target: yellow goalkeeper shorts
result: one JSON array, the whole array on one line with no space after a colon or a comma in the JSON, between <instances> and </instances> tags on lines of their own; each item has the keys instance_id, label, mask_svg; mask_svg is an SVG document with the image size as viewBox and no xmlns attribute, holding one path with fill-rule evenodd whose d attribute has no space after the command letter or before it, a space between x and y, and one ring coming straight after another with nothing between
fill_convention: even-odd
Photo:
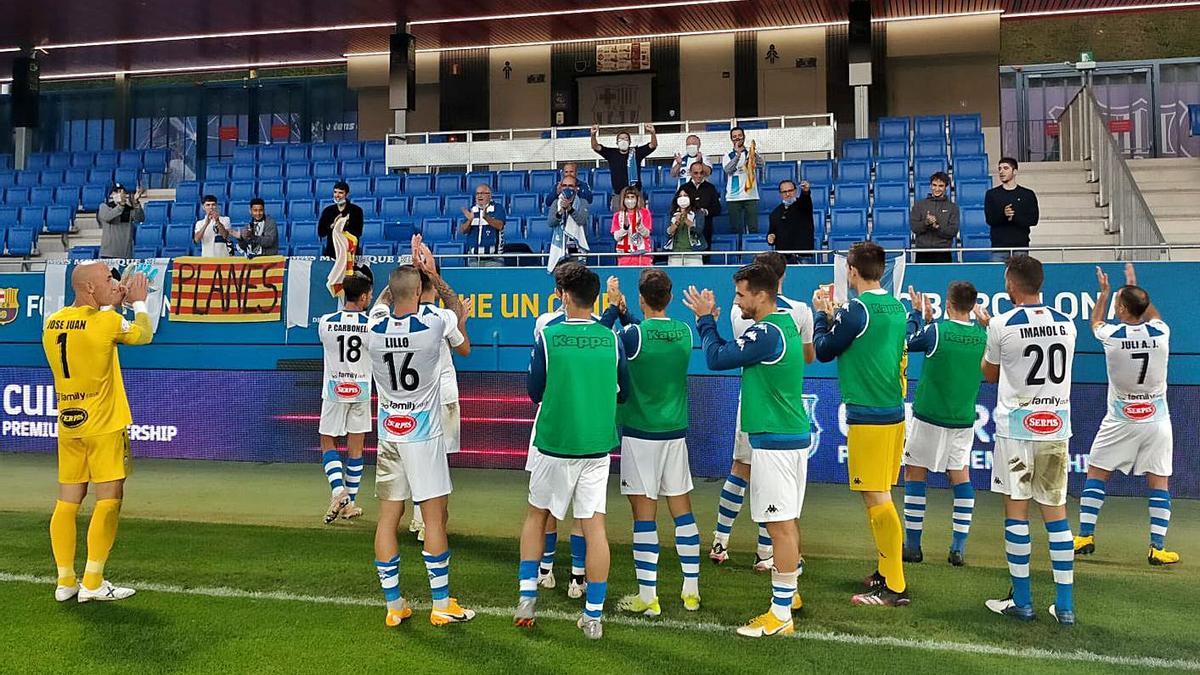
<instances>
[{"instance_id":1,"label":"yellow goalkeeper shorts","mask_svg":"<svg viewBox=\"0 0 1200 675\"><path fill-rule=\"evenodd\" d=\"M60 483L68 484L109 482L126 478L130 469L130 443L127 429L122 429L117 431L99 435L76 438L58 438L58 479Z\"/></svg>"},{"instance_id":2,"label":"yellow goalkeeper shorts","mask_svg":"<svg viewBox=\"0 0 1200 675\"><path fill-rule=\"evenodd\" d=\"M877 492L887 492L896 484L901 464L904 443L905 425L902 421L894 424L882 425L871 425L855 424L849 425L848 440L848 459L849 485L852 491Z\"/></svg>"}]
</instances>

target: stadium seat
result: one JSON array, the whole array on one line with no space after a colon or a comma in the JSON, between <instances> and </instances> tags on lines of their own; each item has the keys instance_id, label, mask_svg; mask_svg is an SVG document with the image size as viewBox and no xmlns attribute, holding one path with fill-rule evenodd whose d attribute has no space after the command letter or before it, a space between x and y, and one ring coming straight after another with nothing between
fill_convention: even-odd
<instances>
[{"instance_id":1,"label":"stadium seat","mask_svg":"<svg viewBox=\"0 0 1200 675\"><path fill-rule=\"evenodd\" d=\"M23 227L29 227L36 233L41 231L45 222L46 206L24 206L20 208L19 225Z\"/></svg>"},{"instance_id":2,"label":"stadium seat","mask_svg":"<svg viewBox=\"0 0 1200 675\"><path fill-rule=\"evenodd\" d=\"M909 216L909 211L907 207L901 208L877 208L873 213L871 230L873 239L884 236L902 236L907 237L910 231Z\"/></svg>"},{"instance_id":3,"label":"stadium seat","mask_svg":"<svg viewBox=\"0 0 1200 675\"><path fill-rule=\"evenodd\" d=\"M390 241L400 243L407 245L415 231L414 222L411 217L405 217L395 221L384 220L384 224L385 238Z\"/></svg>"},{"instance_id":4,"label":"stadium seat","mask_svg":"<svg viewBox=\"0 0 1200 675\"><path fill-rule=\"evenodd\" d=\"M263 145L258 147L258 155L257 159L260 164L260 177L261 175L261 165L266 164L282 164L284 160L284 145L271 144L269 145Z\"/></svg>"},{"instance_id":5,"label":"stadium seat","mask_svg":"<svg viewBox=\"0 0 1200 675\"><path fill-rule=\"evenodd\" d=\"M880 140L878 146L877 160L888 160L897 159L907 161L910 153L910 142L907 140L892 140Z\"/></svg>"},{"instance_id":6,"label":"stadium seat","mask_svg":"<svg viewBox=\"0 0 1200 675\"><path fill-rule=\"evenodd\" d=\"M916 140L914 144L914 156L917 158L944 158L946 155L946 143L944 138L922 138Z\"/></svg>"},{"instance_id":7,"label":"stadium seat","mask_svg":"<svg viewBox=\"0 0 1200 675\"><path fill-rule=\"evenodd\" d=\"M302 163L308 165L310 159L309 154L309 146L302 144L289 144L285 146L283 151L284 161L289 164L294 163Z\"/></svg>"},{"instance_id":8,"label":"stadium seat","mask_svg":"<svg viewBox=\"0 0 1200 675\"><path fill-rule=\"evenodd\" d=\"M233 156L234 165L240 164L253 165L257 163L258 159L257 146L244 146L235 148Z\"/></svg>"},{"instance_id":9,"label":"stadium seat","mask_svg":"<svg viewBox=\"0 0 1200 675\"><path fill-rule=\"evenodd\" d=\"M7 231L7 255L15 257L27 257L31 256L36 238L34 230L24 226L20 226Z\"/></svg>"},{"instance_id":10,"label":"stadium seat","mask_svg":"<svg viewBox=\"0 0 1200 675\"><path fill-rule=\"evenodd\" d=\"M71 153L70 168L82 168L84 169L93 167L95 162L95 153L88 151L77 151Z\"/></svg>"},{"instance_id":11,"label":"stadium seat","mask_svg":"<svg viewBox=\"0 0 1200 675\"><path fill-rule=\"evenodd\" d=\"M869 160L843 160L838 162L838 183L846 182L865 183L870 181L871 171L871 165Z\"/></svg>"},{"instance_id":12,"label":"stadium seat","mask_svg":"<svg viewBox=\"0 0 1200 675\"><path fill-rule=\"evenodd\" d=\"M435 218L441 215L441 197L434 195L421 195L412 198L412 215L418 219Z\"/></svg>"},{"instance_id":13,"label":"stadium seat","mask_svg":"<svg viewBox=\"0 0 1200 675\"><path fill-rule=\"evenodd\" d=\"M476 187L481 184L485 184L490 188L496 190L496 172L490 171L474 171L466 174L466 182L465 186L467 191L473 194ZM498 190L502 194L508 194L503 190Z\"/></svg>"},{"instance_id":14,"label":"stadium seat","mask_svg":"<svg viewBox=\"0 0 1200 675\"><path fill-rule=\"evenodd\" d=\"M856 237L859 241L867 238L867 211L862 208L843 208L839 207L833 209L831 213L830 237Z\"/></svg>"},{"instance_id":15,"label":"stadium seat","mask_svg":"<svg viewBox=\"0 0 1200 675\"><path fill-rule=\"evenodd\" d=\"M141 183L139 173L139 169L135 168L119 168L114 171L113 182L120 183L132 191Z\"/></svg>"},{"instance_id":16,"label":"stadium seat","mask_svg":"<svg viewBox=\"0 0 1200 675\"><path fill-rule=\"evenodd\" d=\"M383 141L367 141L363 143L363 152L362 156L369 161L372 160L384 160L386 157L386 143Z\"/></svg>"},{"instance_id":17,"label":"stadium seat","mask_svg":"<svg viewBox=\"0 0 1200 675\"><path fill-rule=\"evenodd\" d=\"M65 206L69 206L73 209L77 208L80 204L80 187L72 185L66 185L55 188L54 199L54 204Z\"/></svg>"},{"instance_id":18,"label":"stadium seat","mask_svg":"<svg viewBox=\"0 0 1200 675\"><path fill-rule=\"evenodd\" d=\"M331 143L315 143L310 146L310 158L313 162L326 161L331 161L335 159L335 145Z\"/></svg>"},{"instance_id":19,"label":"stadium seat","mask_svg":"<svg viewBox=\"0 0 1200 675\"><path fill-rule=\"evenodd\" d=\"M15 186L16 174L11 171L6 171L0 170L0 191L6 188Z\"/></svg>"},{"instance_id":20,"label":"stadium seat","mask_svg":"<svg viewBox=\"0 0 1200 675\"><path fill-rule=\"evenodd\" d=\"M990 235L974 235L963 237L963 249L961 255L963 262L989 262L992 258L992 252L985 250L977 250L991 247Z\"/></svg>"},{"instance_id":21,"label":"stadium seat","mask_svg":"<svg viewBox=\"0 0 1200 675\"><path fill-rule=\"evenodd\" d=\"M159 246L155 244L144 244L138 243L133 247L132 254L134 259L143 260L156 258L159 254Z\"/></svg>"},{"instance_id":22,"label":"stadium seat","mask_svg":"<svg viewBox=\"0 0 1200 675\"><path fill-rule=\"evenodd\" d=\"M401 178L398 174L397 175L381 176L373 179L373 193L378 197L382 198L399 196L401 193Z\"/></svg>"},{"instance_id":23,"label":"stadium seat","mask_svg":"<svg viewBox=\"0 0 1200 675\"><path fill-rule=\"evenodd\" d=\"M100 246L75 246L68 250L68 260L73 261L80 261L93 260L99 258Z\"/></svg>"},{"instance_id":24,"label":"stadium seat","mask_svg":"<svg viewBox=\"0 0 1200 675\"><path fill-rule=\"evenodd\" d=\"M118 155L118 168L141 169L143 162L142 152L138 150L121 150Z\"/></svg>"},{"instance_id":25,"label":"stadium seat","mask_svg":"<svg viewBox=\"0 0 1200 675\"><path fill-rule=\"evenodd\" d=\"M395 246L394 242L383 240L375 240L367 239L361 251L361 255L366 256L390 256L395 255Z\"/></svg>"},{"instance_id":26,"label":"stadium seat","mask_svg":"<svg viewBox=\"0 0 1200 675\"><path fill-rule=\"evenodd\" d=\"M291 199L298 198L310 198L314 195L313 186L313 181L306 178L289 178L286 183L286 196Z\"/></svg>"},{"instance_id":27,"label":"stadium seat","mask_svg":"<svg viewBox=\"0 0 1200 675\"><path fill-rule=\"evenodd\" d=\"M381 199L379 214L382 219L386 222L394 222L411 215L409 209L409 201L407 197L399 196L385 197Z\"/></svg>"},{"instance_id":28,"label":"stadium seat","mask_svg":"<svg viewBox=\"0 0 1200 675\"><path fill-rule=\"evenodd\" d=\"M559 172L555 170L531 170L528 175L528 190L539 195L546 195L555 191L559 176Z\"/></svg>"},{"instance_id":29,"label":"stadium seat","mask_svg":"<svg viewBox=\"0 0 1200 675\"><path fill-rule=\"evenodd\" d=\"M385 241L384 227L383 222L377 219L364 219L362 240L366 243Z\"/></svg>"},{"instance_id":30,"label":"stadium seat","mask_svg":"<svg viewBox=\"0 0 1200 675\"><path fill-rule=\"evenodd\" d=\"M433 175L426 173L409 173L405 176L403 193L410 196L428 195L433 193L432 184Z\"/></svg>"},{"instance_id":31,"label":"stadium seat","mask_svg":"<svg viewBox=\"0 0 1200 675\"><path fill-rule=\"evenodd\" d=\"M449 195L462 193L464 190L463 185L464 175L457 173L440 173L435 175L435 193L441 195Z\"/></svg>"},{"instance_id":32,"label":"stadium seat","mask_svg":"<svg viewBox=\"0 0 1200 675\"><path fill-rule=\"evenodd\" d=\"M795 181L797 174L797 166L795 161L768 161L766 164L765 181L767 186L777 187L779 183L785 180L790 180Z\"/></svg>"},{"instance_id":33,"label":"stadium seat","mask_svg":"<svg viewBox=\"0 0 1200 675\"><path fill-rule=\"evenodd\" d=\"M312 168L313 177L319 179L326 178L340 178L338 163L333 160L325 160L323 161L314 161Z\"/></svg>"},{"instance_id":34,"label":"stadium seat","mask_svg":"<svg viewBox=\"0 0 1200 675\"><path fill-rule=\"evenodd\" d=\"M257 175L260 180L278 180L283 178L284 170L284 165L280 163L263 163L258 166L258 171Z\"/></svg>"},{"instance_id":35,"label":"stadium seat","mask_svg":"<svg viewBox=\"0 0 1200 675\"><path fill-rule=\"evenodd\" d=\"M423 238L431 242L443 242L453 240L453 224L450 219L442 218L429 218L422 221L421 231Z\"/></svg>"},{"instance_id":36,"label":"stadium seat","mask_svg":"<svg viewBox=\"0 0 1200 675\"><path fill-rule=\"evenodd\" d=\"M913 181L916 186L927 185L931 177L934 173L947 171L947 163L945 157L939 156L940 157L918 158L914 159L914 176Z\"/></svg>"},{"instance_id":37,"label":"stadium seat","mask_svg":"<svg viewBox=\"0 0 1200 675\"><path fill-rule=\"evenodd\" d=\"M830 203L830 192L828 186L820 185L814 185L810 187L810 194L813 204L814 212L828 210Z\"/></svg>"},{"instance_id":38,"label":"stadium seat","mask_svg":"<svg viewBox=\"0 0 1200 675\"><path fill-rule=\"evenodd\" d=\"M134 236L135 244L139 246L153 246L157 248L163 244L166 226L162 224L157 224L148 222L144 222L139 224L134 230Z\"/></svg>"},{"instance_id":39,"label":"stadium seat","mask_svg":"<svg viewBox=\"0 0 1200 675\"><path fill-rule=\"evenodd\" d=\"M0 230L6 230L17 225L19 221L20 206L0 206Z\"/></svg>"},{"instance_id":40,"label":"stadium seat","mask_svg":"<svg viewBox=\"0 0 1200 675\"><path fill-rule=\"evenodd\" d=\"M957 114L949 116L949 130L951 139L962 136L972 136L981 134L981 115L977 114Z\"/></svg>"},{"instance_id":41,"label":"stadium seat","mask_svg":"<svg viewBox=\"0 0 1200 675\"><path fill-rule=\"evenodd\" d=\"M594 193L612 193L613 191L611 176L611 171L607 168L600 168L593 171L590 185Z\"/></svg>"},{"instance_id":42,"label":"stadium seat","mask_svg":"<svg viewBox=\"0 0 1200 675\"><path fill-rule=\"evenodd\" d=\"M877 183L897 183L904 182L907 186L909 174L907 161L900 159L884 159L876 162L875 179Z\"/></svg>"},{"instance_id":43,"label":"stadium seat","mask_svg":"<svg viewBox=\"0 0 1200 675\"><path fill-rule=\"evenodd\" d=\"M526 181L527 173L523 171L502 171L498 173L497 184L497 191L502 194L513 195L526 192L527 188Z\"/></svg>"},{"instance_id":44,"label":"stadium seat","mask_svg":"<svg viewBox=\"0 0 1200 675\"><path fill-rule=\"evenodd\" d=\"M171 202L167 201L149 201L144 206L144 211L145 221L149 223L164 224L170 221L170 214Z\"/></svg>"},{"instance_id":45,"label":"stadium seat","mask_svg":"<svg viewBox=\"0 0 1200 675\"><path fill-rule=\"evenodd\" d=\"M55 186L63 184L64 180L63 176L65 172L61 169L42 170L39 177L39 186Z\"/></svg>"},{"instance_id":46,"label":"stadium seat","mask_svg":"<svg viewBox=\"0 0 1200 675\"><path fill-rule=\"evenodd\" d=\"M113 173L114 169L108 168L96 168L88 170L87 183L105 186L105 190L113 182Z\"/></svg>"},{"instance_id":47,"label":"stadium seat","mask_svg":"<svg viewBox=\"0 0 1200 675\"><path fill-rule=\"evenodd\" d=\"M289 241L291 246L320 246L321 243L317 235L317 222L313 220L294 220L289 230Z\"/></svg>"},{"instance_id":48,"label":"stadium seat","mask_svg":"<svg viewBox=\"0 0 1200 675\"><path fill-rule=\"evenodd\" d=\"M981 207L960 207L959 225L960 237L964 239L971 237L990 236L990 229L986 221L985 210Z\"/></svg>"},{"instance_id":49,"label":"stadium seat","mask_svg":"<svg viewBox=\"0 0 1200 675\"><path fill-rule=\"evenodd\" d=\"M84 210L89 211L94 211L99 205L107 200L108 196L108 185L86 185L81 190L81 196L80 201Z\"/></svg>"},{"instance_id":50,"label":"stadium seat","mask_svg":"<svg viewBox=\"0 0 1200 675\"><path fill-rule=\"evenodd\" d=\"M278 221L285 219L286 210L286 202L280 199L273 199L269 200L264 200L264 208L266 215L270 216Z\"/></svg>"},{"instance_id":51,"label":"stadium seat","mask_svg":"<svg viewBox=\"0 0 1200 675\"><path fill-rule=\"evenodd\" d=\"M760 196L758 210L760 214L770 214L782 201L782 196L779 191L775 186L764 186L760 191Z\"/></svg>"},{"instance_id":52,"label":"stadium seat","mask_svg":"<svg viewBox=\"0 0 1200 675\"><path fill-rule=\"evenodd\" d=\"M118 164L118 152L114 150L100 150L95 153L93 165L97 168L115 169Z\"/></svg>"},{"instance_id":53,"label":"stadium seat","mask_svg":"<svg viewBox=\"0 0 1200 675\"><path fill-rule=\"evenodd\" d=\"M367 176L367 166L365 160L356 159L341 161L341 176L347 179L354 177L362 177Z\"/></svg>"},{"instance_id":54,"label":"stadium seat","mask_svg":"<svg viewBox=\"0 0 1200 675\"><path fill-rule=\"evenodd\" d=\"M361 158L361 144L355 141L338 142L335 146L335 154L337 159L342 160L355 160Z\"/></svg>"},{"instance_id":55,"label":"stadium seat","mask_svg":"<svg viewBox=\"0 0 1200 675\"><path fill-rule=\"evenodd\" d=\"M317 199L331 199L332 191L339 179L335 177L319 178L314 181L314 194Z\"/></svg>"},{"instance_id":56,"label":"stadium seat","mask_svg":"<svg viewBox=\"0 0 1200 675\"><path fill-rule=\"evenodd\" d=\"M874 198L874 204L876 208L892 208L896 207L908 209L910 203L910 190L907 182L899 183L885 183L877 182L875 186Z\"/></svg>"},{"instance_id":57,"label":"stadium seat","mask_svg":"<svg viewBox=\"0 0 1200 675\"><path fill-rule=\"evenodd\" d=\"M57 169L61 170L71 167L71 154L67 152L57 152L49 155L46 167L50 169Z\"/></svg>"},{"instance_id":58,"label":"stadium seat","mask_svg":"<svg viewBox=\"0 0 1200 675\"><path fill-rule=\"evenodd\" d=\"M542 213L542 196L535 194L516 194L511 197L508 212L511 216L521 217L540 216Z\"/></svg>"},{"instance_id":59,"label":"stadium seat","mask_svg":"<svg viewBox=\"0 0 1200 675\"><path fill-rule=\"evenodd\" d=\"M40 185L30 189L29 203L33 205L40 205L45 206L54 203L54 187L44 185Z\"/></svg>"},{"instance_id":60,"label":"stadium seat","mask_svg":"<svg viewBox=\"0 0 1200 675\"><path fill-rule=\"evenodd\" d=\"M873 233L871 239L877 244L888 252L897 251L901 251L909 248L910 236L906 234L882 234L877 236Z\"/></svg>"},{"instance_id":61,"label":"stadium seat","mask_svg":"<svg viewBox=\"0 0 1200 675\"><path fill-rule=\"evenodd\" d=\"M311 164L307 161L301 162L293 161L289 161L285 166L284 172L286 177L291 178L308 178L311 174Z\"/></svg>"},{"instance_id":62,"label":"stadium seat","mask_svg":"<svg viewBox=\"0 0 1200 675\"><path fill-rule=\"evenodd\" d=\"M833 162L830 160L810 160L801 162L800 167L801 179L807 181L813 185L823 185L827 186L833 184ZM718 184L718 191L722 189Z\"/></svg>"},{"instance_id":63,"label":"stadium seat","mask_svg":"<svg viewBox=\"0 0 1200 675\"><path fill-rule=\"evenodd\" d=\"M967 207L982 207L984 203L984 198L987 190L991 188L991 182L983 180L965 180L956 182L955 191L956 202L961 209Z\"/></svg>"},{"instance_id":64,"label":"stadium seat","mask_svg":"<svg viewBox=\"0 0 1200 675\"><path fill-rule=\"evenodd\" d=\"M354 196L356 200L364 196L373 195L374 193L372 186L373 181L369 176L346 177L345 181L348 185L350 189L350 194Z\"/></svg>"},{"instance_id":65,"label":"stadium seat","mask_svg":"<svg viewBox=\"0 0 1200 675\"><path fill-rule=\"evenodd\" d=\"M954 162L954 181L976 179L985 179L990 180L987 155L977 155L975 156L956 156Z\"/></svg>"},{"instance_id":66,"label":"stadium seat","mask_svg":"<svg viewBox=\"0 0 1200 675\"><path fill-rule=\"evenodd\" d=\"M166 248L185 249L190 248L193 242L193 227L186 225L170 225L165 229L164 242Z\"/></svg>"},{"instance_id":67,"label":"stadium seat","mask_svg":"<svg viewBox=\"0 0 1200 675\"><path fill-rule=\"evenodd\" d=\"M740 249L740 236L736 234L715 234L711 243L710 250L714 252L727 251L735 251ZM731 264L736 262L730 259L737 256L711 256L718 260L722 264Z\"/></svg>"},{"instance_id":68,"label":"stadium seat","mask_svg":"<svg viewBox=\"0 0 1200 675\"><path fill-rule=\"evenodd\" d=\"M285 198L284 185L281 180L276 179L274 180L259 180L257 191L257 196L265 200L282 200Z\"/></svg>"},{"instance_id":69,"label":"stadium seat","mask_svg":"<svg viewBox=\"0 0 1200 675\"><path fill-rule=\"evenodd\" d=\"M866 209L869 205L869 186L865 183L843 183L839 182L835 187L834 193L835 205L838 208L847 208Z\"/></svg>"},{"instance_id":70,"label":"stadium seat","mask_svg":"<svg viewBox=\"0 0 1200 675\"><path fill-rule=\"evenodd\" d=\"M848 139L842 142L842 160L871 160L873 153L873 142L869 139Z\"/></svg>"},{"instance_id":71,"label":"stadium seat","mask_svg":"<svg viewBox=\"0 0 1200 675\"><path fill-rule=\"evenodd\" d=\"M317 244L313 244L297 245L293 243L290 247L290 256L303 257L320 258L322 253L322 247Z\"/></svg>"},{"instance_id":72,"label":"stadium seat","mask_svg":"<svg viewBox=\"0 0 1200 675\"><path fill-rule=\"evenodd\" d=\"M386 160L382 159L368 160L368 171L371 176L380 176L387 175L389 172Z\"/></svg>"},{"instance_id":73,"label":"stadium seat","mask_svg":"<svg viewBox=\"0 0 1200 675\"><path fill-rule=\"evenodd\" d=\"M675 188L652 190L649 195L649 200L647 205L652 214L665 214L670 213L675 197Z\"/></svg>"},{"instance_id":74,"label":"stadium seat","mask_svg":"<svg viewBox=\"0 0 1200 675\"><path fill-rule=\"evenodd\" d=\"M88 168L72 168L64 171L63 178L63 184L73 186L81 186L87 183L88 173Z\"/></svg>"},{"instance_id":75,"label":"stadium seat","mask_svg":"<svg viewBox=\"0 0 1200 675\"><path fill-rule=\"evenodd\" d=\"M26 170L17 173L16 178L16 185L20 187L34 187L40 185L40 170Z\"/></svg>"},{"instance_id":76,"label":"stadium seat","mask_svg":"<svg viewBox=\"0 0 1200 675\"><path fill-rule=\"evenodd\" d=\"M231 171L231 176L232 180L239 181L254 180L257 176L257 166L254 164L234 164Z\"/></svg>"},{"instance_id":77,"label":"stadium seat","mask_svg":"<svg viewBox=\"0 0 1200 675\"><path fill-rule=\"evenodd\" d=\"M982 135L974 135L957 137L951 140L951 155L956 161L959 156L976 156L985 155L984 139Z\"/></svg>"},{"instance_id":78,"label":"stadium seat","mask_svg":"<svg viewBox=\"0 0 1200 675\"><path fill-rule=\"evenodd\" d=\"M313 218L317 216L317 205L314 199L305 198L303 199L289 199L287 202L287 217L293 220L301 220Z\"/></svg>"},{"instance_id":79,"label":"stadium seat","mask_svg":"<svg viewBox=\"0 0 1200 675\"><path fill-rule=\"evenodd\" d=\"M229 184L229 200L248 201L256 196L256 183L252 180L244 180L242 181L235 181Z\"/></svg>"},{"instance_id":80,"label":"stadium seat","mask_svg":"<svg viewBox=\"0 0 1200 675\"><path fill-rule=\"evenodd\" d=\"M360 197L354 201L363 211L364 219L373 219L378 217L378 202L372 196L364 199Z\"/></svg>"},{"instance_id":81,"label":"stadium seat","mask_svg":"<svg viewBox=\"0 0 1200 675\"><path fill-rule=\"evenodd\" d=\"M946 131L945 132L946 120L945 116L920 116L915 118L915 139L945 139Z\"/></svg>"},{"instance_id":82,"label":"stadium seat","mask_svg":"<svg viewBox=\"0 0 1200 675\"><path fill-rule=\"evenodd\" d=\"M25 187L15 187L5 190L5 197L4 201L5 205L22 206L29 202L29 188Z\"/></svg>"},{"instance_id":83,"label":"stadium seat","mask_svg":"<svg viewBox=\"0 0 1200 675\"><path fill-rule=\"evenodd\" d=\"M877 125L877 135L880 140L900 140L907 143L910 135L910 119L907 117L885 117L879 119Z\"/></svg>"},{"instance_id":84,"label":"stadium seat","mask_svg":"<svg viewBox=\"0 0 1200 675\"><path fill-rule=\"evenodd\" d=\"M439 265L443 267L462 267L466 266L465 258L461 256L467 251L464 242L446 242L444 241L435 243L433 249L434 256L459 256L457 257L443 257L439 259Z\"/></svg>"}]
</instances>

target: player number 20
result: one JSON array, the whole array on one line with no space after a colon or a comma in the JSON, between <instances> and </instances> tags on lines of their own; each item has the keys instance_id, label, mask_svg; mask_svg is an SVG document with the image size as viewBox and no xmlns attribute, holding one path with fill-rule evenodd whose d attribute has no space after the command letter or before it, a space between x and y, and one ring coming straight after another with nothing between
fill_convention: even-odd
<instances>
[{"instance_id":1,"label":"player number 20","mask_svg":"<svg viewBox=\"0 0 1200 675\"><path fill-rule=\"evenodd\" d=\"M1067 351L1064 345L1056 343L1051 345L1044 351L1040 344L1032 344L1027 346L1024 352L1025 357L1033 357L1034 361L1026 377L1026 384L1030 386L1044 385L1048 379L1052 384L1060 384L1065 380L1067 365Z\"/></svg>"},{"instance_id":2,"label":"player number 20","mask_svg":"<svg viewBox=\"0 0 1200 675\"><path fill-rule=\"evenodd\" d=\"M388 365L392 390L404 389L406 391L415 391L419 385L419 374L417 370L409 367L414 354L410 352L405 355L398 374L396 368L395 353L388 353L384 354L384 360Z\"/></svg>"}]
</instances>

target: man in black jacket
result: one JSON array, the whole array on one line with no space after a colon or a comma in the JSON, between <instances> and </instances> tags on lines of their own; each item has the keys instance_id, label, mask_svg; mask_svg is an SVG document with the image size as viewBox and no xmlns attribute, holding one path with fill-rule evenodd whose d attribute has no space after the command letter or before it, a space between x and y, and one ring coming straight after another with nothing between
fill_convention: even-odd
<instances>
[{"instance_id":1,"label":"man in black jacket","mask_svg":"<svg viewBox=\"0 0 1200 675\"><path fill-rule=\"evenodd\" d=\"M721 213L720 195L715 187L705 179L711 172L711 168L698 160L689 167L690 180L681 187L689 197L693 205L703 213L704 217L703 231L707 249L711 250L713 231L713 218Z\"/></svg>"},{"instance_id":2,"label":"man in black jacket","mask_svg":"<svg viewBox=\"0 0 1200 675\"><path fill-rule=\"evenodd\" d=\"M334 203L324 208L321 214L318 224L318 237L325 240L322 256L332 258L336 257L332 241L329 237L332 232L333 222L343 214L347 214L348 218L344 231L358 238L358 251L362 251L363 215L362 208L349 202L348 196L350 191L347 182L339 181L334 186L332 193Z\"/></svg>"},{"instance_id":3,"label":"man in black jacket","mask_svg":"<svg viewBox=\"0 0 1200 675\"><path fill-rule=\"evenodd\" d=\"M770 214L767 242L778 251L815 251L815 232L813 216L813 207L809 182L801 181L798 194L796 183L791 180L782 180L779 185L781 201ZM812 262L811 254L802 256L794 253L785 253L789 263Z\"/></svg>"},{"instance_id":4,"label":"man in black jacket","mask_svg":"<svg viewBox=\"0 0 1200 675\"><path fill-rule=\"evenodd\" d=\"M992 248L1016 249L1028 248L1030 243L1030 229L1038 224L1039 212L1036 194L1031 190L1017 184L1018 161L1007 156L998 162L998 174L1001 184L987 191L984 203L986 221L990 228ZM993 252L993 260L1003 260L1008 258L1010 251Z\"/></svg>"}]
</instances>

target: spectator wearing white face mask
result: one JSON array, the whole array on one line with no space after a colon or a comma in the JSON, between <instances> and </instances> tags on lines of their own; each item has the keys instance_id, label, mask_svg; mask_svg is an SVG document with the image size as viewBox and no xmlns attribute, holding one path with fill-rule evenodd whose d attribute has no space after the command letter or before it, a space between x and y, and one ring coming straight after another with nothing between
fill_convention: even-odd
<instances>
[{"instance_id":1,"label":"spectator wearing white face mask","mask_svg":"<svg viewBox=\"0 0 1200 675\"><path fill-rule=\"evenodd\" d=\"M676 152L669 176L678 180L677 186L681 186L689 181L689 170L696 163L701 163L709 168L707 173L711 173L712 163L700 152L701 144L700 138L693 134L686 138L685 152L681 154Z\"/></svg>"},{"instance_id":2,"label":"spectator wearing white face mask","mask_svg":"<svg viewBox=\"0 0 1200 675\"><path fill-rule=\"evenodd\" d=\"M642 161L657 148L657 138L653 125L648 124L645 128L650 137L649 143L634 148L631 144L631 135L627 132L619 132L616 137L617 148L605 147L598 142L598 126L593 125L591 129L591 145L593 150L607 161L609 166L613 191L618 194L631 185L641 188L643 184L640 173ZM596 188L602 191L604 187L597 184ZM614 211L619 209L619 204L614 204Z\"/></svg>"},{"instance_id":3,"label":"spectator wearing white face mask","mask_svg":"<svg viewBox=\"0 0 1200 675\"><path fill-rule=\"evenodd\" d=\"M666 249L674 254L668 257L668 264L683 266L703 266L703 255L684 255L688 253L704 251L706 244L703 231L703 214L689 196L684 187L677 190L667 231L669 238Z\"/></svg>"},{"instance_id":4,"label":"spectator wearing white face mask","mask_svg":"<svg viewBox=\"0 0 1200 675\"><path fill-rule=\"evenodd\" d=\"M613 214L611 232L616 243L616 250L621 256L618 260L619 266L646 266L654 264L652 258L646 254L652 251L651 233L652 229L652 217L649 209L645 207L641 194L636 188L628 187L620 195L621 210Z\"/></svg>"}]
</instances>

